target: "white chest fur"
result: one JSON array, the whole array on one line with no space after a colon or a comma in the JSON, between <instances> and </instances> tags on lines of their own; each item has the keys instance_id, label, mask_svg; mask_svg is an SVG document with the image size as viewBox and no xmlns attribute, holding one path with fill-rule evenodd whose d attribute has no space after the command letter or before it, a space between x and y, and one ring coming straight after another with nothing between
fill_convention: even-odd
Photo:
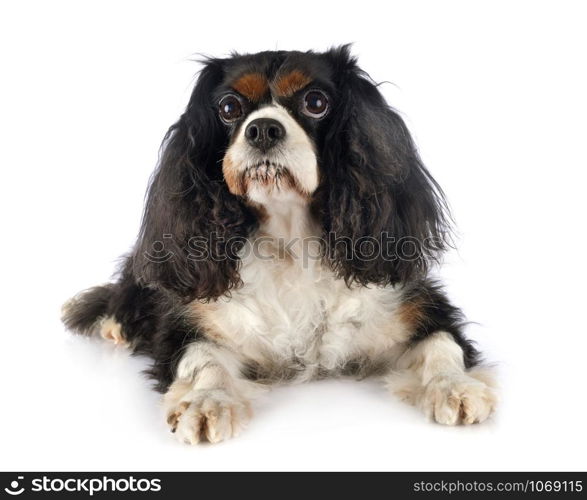
<instances>
[{"instance_id":1,"label":"white chest fur","mask_svg":"<svg viewBox=\"0 0 587 500\"><path fill-rule=\"evenodd\" d=\"M277 373L289 367L299 372L295 378L302 379L312 378L322 371L328 372L342 369L346 364L360 360L375 361L405 341L409 333L397 315L401 293L391 287L348 287L343 280L337 278L319 259L318 231L309 215L306 202L291 192L286 192L278 204L274 201L265 207L268 217L256 235L251 238L241 253L242 260L241 275L243 285L226 297L207 304L196 303L192 306L199 323L211 338L238 353L245 362L251 362Z\"/></svg>"}]
</instances>

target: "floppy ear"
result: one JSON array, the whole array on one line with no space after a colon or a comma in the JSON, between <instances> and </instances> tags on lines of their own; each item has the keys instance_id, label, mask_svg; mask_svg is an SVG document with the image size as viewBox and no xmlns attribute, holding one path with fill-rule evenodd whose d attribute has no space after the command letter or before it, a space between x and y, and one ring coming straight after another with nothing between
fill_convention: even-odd
<instances>
[{"instance_id":1,"label":"floppy ear","mask_svg":"<svg viewBox=\"0 0 587 500\"><path fill-rule=\"evenodd\" d=\"M346 46L327 53L339 79L335 83L339 90L322 143L321 161L323 181L316 195L315 206L324 227L325 256L339 276L349 283L372 284L393 284L406 281L425 271L430 261L436 258L447 245L450 229L448 210L441 190L422 163L405 123L387 104L375 84L357 67ZM373 246L377 240L378 245L374 252ZM353 247L349 253L349 242Z\"/></svg>"},{"instance_id":2,"label":"floppy ear","mask_svg":"<svg viewBox=\"0 0 587 500\"><path fill-rule=\"evenodd\" d=\"M222 59L210 59L201 72L186 110L177 123L169 129L163 143L160 163L152 178L148 191L141 229L133 255L133 272L140 283L150 286L159 286L172 291L187 300L217 298L239 283L237 254L256 221L251 213L227 188L222 176L221 160L228 143L227 134L216 114L212 93L223 77Z\"/></svg>"}]
</instances>

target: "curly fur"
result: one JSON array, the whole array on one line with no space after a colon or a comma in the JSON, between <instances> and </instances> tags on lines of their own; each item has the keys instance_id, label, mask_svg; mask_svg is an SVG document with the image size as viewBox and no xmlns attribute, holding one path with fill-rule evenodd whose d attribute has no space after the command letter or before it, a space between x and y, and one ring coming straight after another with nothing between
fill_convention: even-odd
<instances>
[{"instance_id":1,"label":"curly fur","mask_svg":"<svg viewBox=\"0 0 587 500\"><path fill-rule=\"evenodd\" d=\"M396 391L442 423L469 423L486 419L495 405L492 390L467 372L479 363L479 353L463 333L463 315L450 303L439 285L427 277L428 269L451 243L451 219L443 192L423 164L404 121L384 100L375 83L359 68L347 45L321 53L280 51L206 59L186 109L164 138L159 164L149 184L140 232L132 252L125 259L115 282L84 291L65 305L63 319L67 328L85 334L100 333L154 359L150 372L161 392L169 390L166 402L170 425L186 442L197 442L205 435L215 442L231 435L230 418L248 419L247 383L304 380L325 376L390 374L399 365L402 380L410 380ZM318 261L301 264L289 254L275 265L247 252L259 235L273 237L273 250L278 253L277 236L295 243L298 236L319 239ZM246 134L254 122L280 126L279 146L269 153ZM329 106L323 114L312 115L304 106L307 93L318 89ZM220 103L228 94L240 108L234 118L222 116Z\"/></svg>"}]
</instances>

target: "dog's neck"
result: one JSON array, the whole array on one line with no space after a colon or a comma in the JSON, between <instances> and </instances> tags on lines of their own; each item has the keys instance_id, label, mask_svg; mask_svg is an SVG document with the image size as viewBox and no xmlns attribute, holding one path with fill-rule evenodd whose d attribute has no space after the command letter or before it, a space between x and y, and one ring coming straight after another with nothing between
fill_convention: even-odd
<instances>
[{"instance_id":1,"label":"dog's neck","mask_svg":"<svg viewBox=\"0 0 587 500\"><path fill-rule=\"evenodd\" d=\"M269 191L259 189L254 191L249 198L257 209L259 216L259 234L275 239L287 244L293 241L319 236L319 228L310 213L310 203L308 197L302 195L292 189L275 190Z\"/></svg>"}]
</instances>

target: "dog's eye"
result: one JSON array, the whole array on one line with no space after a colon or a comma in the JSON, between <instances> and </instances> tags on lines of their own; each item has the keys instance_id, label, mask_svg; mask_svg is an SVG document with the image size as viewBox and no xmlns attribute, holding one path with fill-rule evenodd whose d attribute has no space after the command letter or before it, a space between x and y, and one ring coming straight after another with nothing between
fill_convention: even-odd
<instances>
[{"instance_id":1,"label":"dog's eye","mask_svg":"<svg viewBox=\"0 0 587 500\"><path fill-rule=\"evenodd\" d=\"M328 99L326 95L322 92L317 90L311 90L305 94L303 102L303 112L307 115L313 118L320 118L324 116L328 110Z\"/></svg>"},{"instance_id":2,"label":"dog's eye","mask_svg":"<svg viewBox=\"0 0 587 500\"><path fill-rule=\"evenodd\" d=\"M237 97L233 95L227 95L220 100L219 105L219 112L220 116L224 122L229 123L233 122L242 116L243 112L241 103Z\"/></svg>"}]
</instances>

